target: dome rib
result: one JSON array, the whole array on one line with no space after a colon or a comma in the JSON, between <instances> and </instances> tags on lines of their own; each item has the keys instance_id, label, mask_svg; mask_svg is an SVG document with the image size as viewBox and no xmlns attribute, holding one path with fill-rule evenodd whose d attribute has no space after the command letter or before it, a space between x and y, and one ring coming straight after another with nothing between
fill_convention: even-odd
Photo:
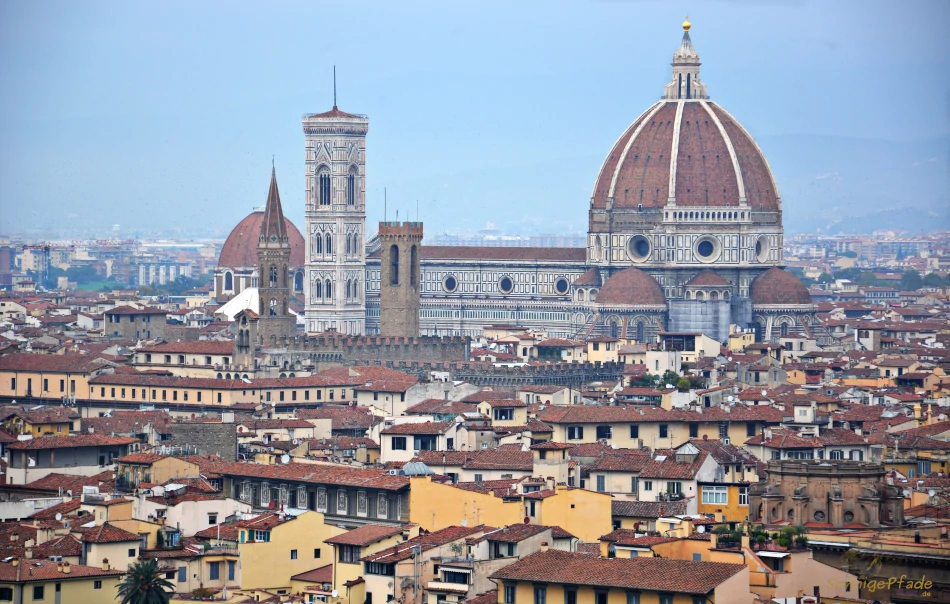
<instances>
[{"instance_id":1,"label":"dome rib","mask_svg":"<svg viewBox=\"0 0 950 604\"><path fill-rule=\"evenodd\" d=\"M736 179L738 194L738 200L740 204L746 203L747 199L744 182L737 154L731 139L719 118L713 111L708 102L702 100L701 104L709 116L711 117L718 128L724 142L725 142L733 167Z\"/></svg>"},{"instance_id":2,"label":"dome rib","mask_svg":"<svg viewBox=\"0 0 950 604\"><path fill-rule=\"evenodd\" d=\"M628 140L613 172L610 187L608 191L607 198L611 198L615 199L615 193L616 185L620 175L620 172L623 168L629 151L633 143L637 141L648 121L652 120L661 109L669 104L661 101L654 106L652 111L648 113Z\"/></svg>"},{"instance_id":3,"label":"dome rib","mask_svg":"<svg viewBox=\"0 0 950 604\"><path fill-rule=\"evenodd\" d=\"M613 275L606 281L596 297L596 304L611 306L615 305L634 306L666 306L666 299L662 289L654 278L647 273L639 269L631 267L623 270Z\"/></svg>"}]
</instances>

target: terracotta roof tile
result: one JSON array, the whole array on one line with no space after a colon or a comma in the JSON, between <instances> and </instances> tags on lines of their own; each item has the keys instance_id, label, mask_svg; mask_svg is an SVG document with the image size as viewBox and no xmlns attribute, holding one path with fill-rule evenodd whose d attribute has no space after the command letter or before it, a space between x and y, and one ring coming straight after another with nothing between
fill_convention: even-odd
<instances>
[{"instance_id":1,"label":"terracotta roof tile","mask_svg":"<svg viewBox=\"0 0 950 604\"><path fill-rule=\"evenodd\" d=\"M649 557L617 558L597 558L554 550L550 550L530 555L491 574L491 579L514 580L567 584L686 593L704 595L712 591L723 582L746 569L745 565Z\"/></svg>"},{"instance_id":2,"label":"terracotta roof tile","mask_svg":"<svg viewBox=\"0 0 950 604\"><path fill-rule=\"evenodd\" d=\"M408 527L399 526L372 524L367 524L362 526L325 540L327 544L365 546L399 534L404 531Z\"/></svg>"},{"instance_id":3,"label":"terracotta roof tile","mask_svg":"<svg viewBox=\"0 0 950 604\"><path fill-rule=\"evenodd\" d=\"M138 439L130 437L111 436L98 434L82 434L71 436L45 436L15 443L8 445L8 449L15 450L41 450L80 447L126 445L138 442Z\"/></svg>"}]
</instances>

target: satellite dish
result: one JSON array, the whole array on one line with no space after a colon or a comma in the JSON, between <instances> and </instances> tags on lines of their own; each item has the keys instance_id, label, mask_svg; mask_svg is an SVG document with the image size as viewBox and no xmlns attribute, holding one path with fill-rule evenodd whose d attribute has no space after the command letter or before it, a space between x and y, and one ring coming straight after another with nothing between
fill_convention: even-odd
<instances>
[{"instance_id":1,"label":"satellite dish","mask_svg":"<svg viewBox=\"0 0 950 604\"><path fill-rule=\"evenodd\" d=\"M732 395L728 395L730 396L727 396L727 401L729 402L733 402L734 398Z\"/></svg>"},{"instance_id":2,"label":"satellite dish","mask_svg":"<svg viewBox=\"0 0 950 604\"><path fill-rule=\"evenodd\" d=\"M55 520L57 521L61 521L63 516L62 515L61 513L57 512L55 516Z\"/></svg>"},{"instance_id":3,"label":"satellite dish","mask_svg":"<svg viewBox=\"0 0 950 604\"><path fill-rule=\"evenodd\" d=\"M338 590L334 590L336 589L332 590L331 595L334 598L338 597Z\"/></svg>"},{"instance_id":4,"label":"satellite dish","mask_svg":"<svg viewBox=\"0 0 950 604\"><path fill-rule=\"evenodd\" d=\"M932 498L935 496L936 492L934 489L930 489L929 491L928 489L928 496Z\"/></svg>"},{"instance_id":5,"label":"satellite dish","mask_svg":"<svg viewBox=\"0 0 950 604\"><path fill-rule=\"evenodd\" d=\"M463 519L461 522L461 526L463 527L467 527L468 526L468 522L467 519Z\"/></svg>"},{"instance_id":6,"label":"satellite dish","mask_svg":"<svg viewBox=\"0 0 950 604\"><path fill-rule=\"evenodd\" d=\"M287 454L285 454L280 457L281 463L286 464L290 462L290 456Z\"/></svg>"},{"instance_id":7,"label":"satellite dish","mask_svg":"<svg viewBox=\"0 0 950 604\"><path fill-rule=\"evenodd\" d=\"M696 532L702 534L706 532L706 527L703 525L699 525L696 530L698 531Z\"/></svg>"}]
</instances>

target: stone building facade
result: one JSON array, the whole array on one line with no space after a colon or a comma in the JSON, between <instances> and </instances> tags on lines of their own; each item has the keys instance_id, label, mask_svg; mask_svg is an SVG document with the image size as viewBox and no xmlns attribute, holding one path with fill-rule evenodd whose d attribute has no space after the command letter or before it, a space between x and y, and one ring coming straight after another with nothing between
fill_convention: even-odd
<instances>
[{"instance_id":1,"label":"stone building facade","mask_svg":"<svg viewBox=\"0 0 950 604\"><path fill-rule=\"evenodd\" d=\"M815 460L773 460L768 463L768 480L754 485L749 489L749 505L750 521L765 524L790 523L794 525L802 524L819 528L855 528L903 525L903 496L899 488L886 483L884 465L868 462Z\"/></svg>"}]
</instances>

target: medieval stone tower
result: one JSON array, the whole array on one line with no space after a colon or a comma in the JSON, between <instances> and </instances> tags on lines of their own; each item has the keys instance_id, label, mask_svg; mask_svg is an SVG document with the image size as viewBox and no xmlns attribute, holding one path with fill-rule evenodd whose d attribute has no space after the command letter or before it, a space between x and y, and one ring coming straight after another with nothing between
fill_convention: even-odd
<instances>
[{"instance_id":1,"label":"medieval stone tower","mask_svg":"<svg viewBox=\"0 0 950 604\"><path fill-rule=\"evenodd\" d=\"M420 263L423 234L423 224L419 222L380 222L379 227L379 241L381 245L380 298L380 333L384 336L395 336L418 337L420 333L420 304L421 276Z\"/></svg>"},{"instance_id":2,"label":"medieval stone tower","mask_svg":"<svg viewBox=\"0 0 950 604\"><path fill-rule=\"evenodd\" d=\"M290 287L288 282L291 248L280 201L275 172L272 168L272 176L257 248L259 271L259 335L263 344L272 346L281 338L293 335L295 331L295 318L289 314Z\"/></svg>"},{"instance_id":3,"label":"medieval stone tower","mask_svg":"<svg viewBox=\"0 0 950 604\"><path fill-rule=\"evenodd\" d=\"M324 113L303 115L303 128L305 139L305 217L306 261L305 268L306 330L310 333L335 330L341 333L355 335L365 333L365 158L368 117L342 112L334 105L333 109Z\"/></svg>"}]
</instances>

